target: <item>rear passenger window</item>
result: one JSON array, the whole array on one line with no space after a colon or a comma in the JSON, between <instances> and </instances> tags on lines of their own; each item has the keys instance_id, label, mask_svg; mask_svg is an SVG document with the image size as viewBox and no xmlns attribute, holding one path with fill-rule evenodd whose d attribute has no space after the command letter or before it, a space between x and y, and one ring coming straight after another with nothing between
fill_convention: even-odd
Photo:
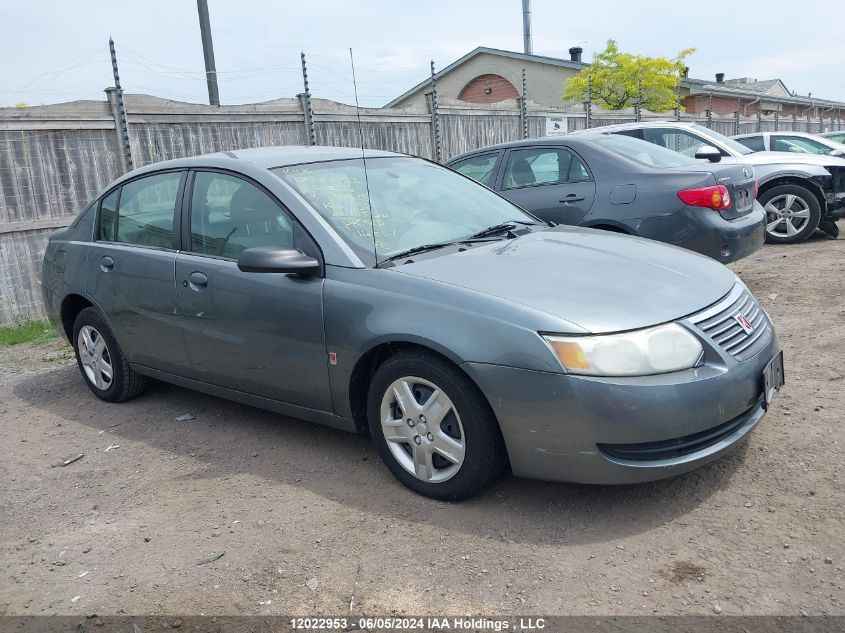
<instances>
[{"instance_id":1,"label":"rear passenger window","mask_svg":"<svg viewBox=\"0 0 845 633\"><path fill-rule=\"evenodd\" d=\"M487 186L491 186L491 179L498 155L494 153L481 156L477 156L458 162L451 166L452 169L481 183Z\"/></svg>"},{"instance_id":2,"label":"rear passenger window","mask_svg":"<svg viewBox=\"0 0 845 633\"><path fill-rule=\"evenodd\" d=\"M510 152L504 176L503 189L512 189L549 184L558 184L578 182L587 182L592 180L589 171L579 158L566 149L535 148L537 149L515 150Z\"/></svg>"},{"instance_id":3,"label":"rear passenger window","mask_svg":"<svg viewBox=\"0 0 845 633\"><path fill-rule=\"evenodd\" d=\"M104 199L101 206L99 235L101 240L171 249L173 248L174 217L182 171L144 177L127 183L120 190L112 193Z\"/></svg>"},{"instance_id":4,"label":"rear passenger window","mask_svg":"<svg viewBox=\"0 0 845 633\"><path fill-rule=\"evenodd\" d=\"M282 248L298 248L309 250L303 243L303 232L295 229L295 224L282 207L273 199L256 186L240 178L224 174L208 172L197 172L194 181L191 208L191 252L236 259L244 249L259 246L274 246Z\"/></svg>"}]
</instances>

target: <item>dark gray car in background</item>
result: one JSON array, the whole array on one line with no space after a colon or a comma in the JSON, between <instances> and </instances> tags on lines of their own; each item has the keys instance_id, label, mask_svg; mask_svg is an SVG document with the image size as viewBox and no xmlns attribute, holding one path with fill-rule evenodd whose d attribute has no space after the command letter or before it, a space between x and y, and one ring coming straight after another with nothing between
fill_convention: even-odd
<instances>
[{"instance_id":1,"label":"dark gray car in background","mask_svg":"<svg viewBox=\"0 0 845 633\"><path fill-rule=\"evenodd\" d=\"M52 235L43 262L43 292L51 321L74 347L83 378L95 396L115 403L141 394L149 377L349 431L370 433L385 464L401 482L420 493L443 499L462 499L483 489L509 464L516 476L598 483L640 482L686 472L722 455L748 435L760 421L782 379L782 358L771 320L740 280L728 269L709 258L648 240L589 229L547 226L472 180L425 160L377 151L318 147L293 147L229 152L152 164L128 173L109 186L68 228Z\"/></svg>"},{"instance_id":2,"label":"dark gray car in background","mask_svg":"<svg viewBox=\"0 0 845 633\"><path fill-rule=\"evenodd\" d=\"M713 163L744 165L755 170L758 183L758 199L767 215L766 241L774 243L798 243L804 241L818 229L834 237L840 233L835 221L845 216L845 159L837 156L765 151L755 152L735 140L695 123L676 121L643 121L605 126L573 133L579 135L614 134L640 139L691 157Z\"/></svg>"},{"instance_id":3,"label":"dark gray car in background","mask_svg":"<svg viewBox=\"0 0 845 633\"><path fill-rule=\"evenodd\" d=\"M608 230L652 239L687 248L726 263L748 256L763 245L765 237L765 214L756 200L756 183L753 168L748 166L703 164L694 159L640 140L617 136L595 135L534 139L481 148L451 159L447 166L484 184L541 219L557 224L575 225Z\"/></svg>"}]
</instances>

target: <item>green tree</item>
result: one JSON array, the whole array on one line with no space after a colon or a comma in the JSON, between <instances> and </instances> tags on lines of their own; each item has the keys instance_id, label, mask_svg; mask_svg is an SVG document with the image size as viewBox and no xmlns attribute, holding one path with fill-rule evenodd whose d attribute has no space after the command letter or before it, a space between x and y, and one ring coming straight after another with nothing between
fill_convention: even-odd
<instances>
[{"instance_id":1,"label":"green tree","mask_svg":"<svg viewBox=\"0 0 845 633\"><path fill-rule=\"evenodd\" d=\"M643 108L660 113L672 109L679 103L676 90L684 70L685 58L696 51L692 48L682 50L674 58L650 57L620 52L617 41L608 40L606 50L595 55L592 63L566 82L563 99L569 101L584 101L591 90L593 101L605 109L618 110L635 105L641 94Z\"/></svg>"}]
</instances>

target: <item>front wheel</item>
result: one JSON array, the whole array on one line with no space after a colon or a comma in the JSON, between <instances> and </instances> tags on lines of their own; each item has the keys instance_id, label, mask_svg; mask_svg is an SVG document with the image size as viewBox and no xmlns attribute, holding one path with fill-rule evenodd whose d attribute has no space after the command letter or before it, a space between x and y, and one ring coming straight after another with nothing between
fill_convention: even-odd
<instances>
[{"instance_id":1,"label":"front wheel","mask_svg":"<svg viewBox=\"0 0 845 633\"><path fill-rule=\"evenodd\" d=\"M809 190L798 185L781 185L772 188L759 196L759 202L763 206L767 216L766 223L766 242L788 244L803 242L816 230L821 219L821 206L815 195Z\"/></svg>"},{"instance_id":2,"label":"front wheel","mask_svg":"<svg viewBox=\"0 0 845 633\"><path fill-rule=\"evenodd\" d=\"M405 351L391 357L378 368L371 382L368 398L368 414L370 430L378 452L388 468L399 481L420 494L442 500L460 500L476 495L500 475L507 461L504 444L495 417L486 400L474 384L458 368L433 354L423 351Z\"/></svg>"}]
</instances>

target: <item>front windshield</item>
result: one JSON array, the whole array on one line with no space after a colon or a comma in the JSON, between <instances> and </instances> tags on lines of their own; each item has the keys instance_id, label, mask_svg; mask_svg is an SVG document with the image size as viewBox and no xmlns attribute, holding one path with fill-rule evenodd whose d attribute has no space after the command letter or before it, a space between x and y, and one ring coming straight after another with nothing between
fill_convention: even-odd
<instances>
[{"instance_id":1,"label":"front windshield","mask_svg":"<svg viewBox=\"0 0 845 633\"><path fill-rule=\"evenodd\" d=\"M601 135L595 139L597 143L609 150L645 165L656 167L679 167L697 164L697 161L678 152L670 150L650 142L619 134L611 134L607 135Z\"/></svg>"},{"instance_id":2,"label":"front windshield","mask_svg":"<svg viewBox=\"0 0 845 633\"><path fill-rule=\"evenodd\" d=\"M328 221L363 261L372 265L401 252L420 246L462 240L488 227L507 222L531 222L536 220L485 187L448 169L420 159L405 157L380 157L366 159L366 179L362 159L341 160L281 167L272 170L300 193L322 217Z\"/></svg>"},{"instance_id":3,"label":"front windshield","mask_svg":"<svg viewBox=\"0 0 845 633\"><path fill-rule=\"evenodd\" d=\"M714 139L728 147L735 152L742 155L753 153L752 150L738 142L718 132L697 124L690 125L690 127L703 134L708 135Z\"/></svg>"}]
</instances>

